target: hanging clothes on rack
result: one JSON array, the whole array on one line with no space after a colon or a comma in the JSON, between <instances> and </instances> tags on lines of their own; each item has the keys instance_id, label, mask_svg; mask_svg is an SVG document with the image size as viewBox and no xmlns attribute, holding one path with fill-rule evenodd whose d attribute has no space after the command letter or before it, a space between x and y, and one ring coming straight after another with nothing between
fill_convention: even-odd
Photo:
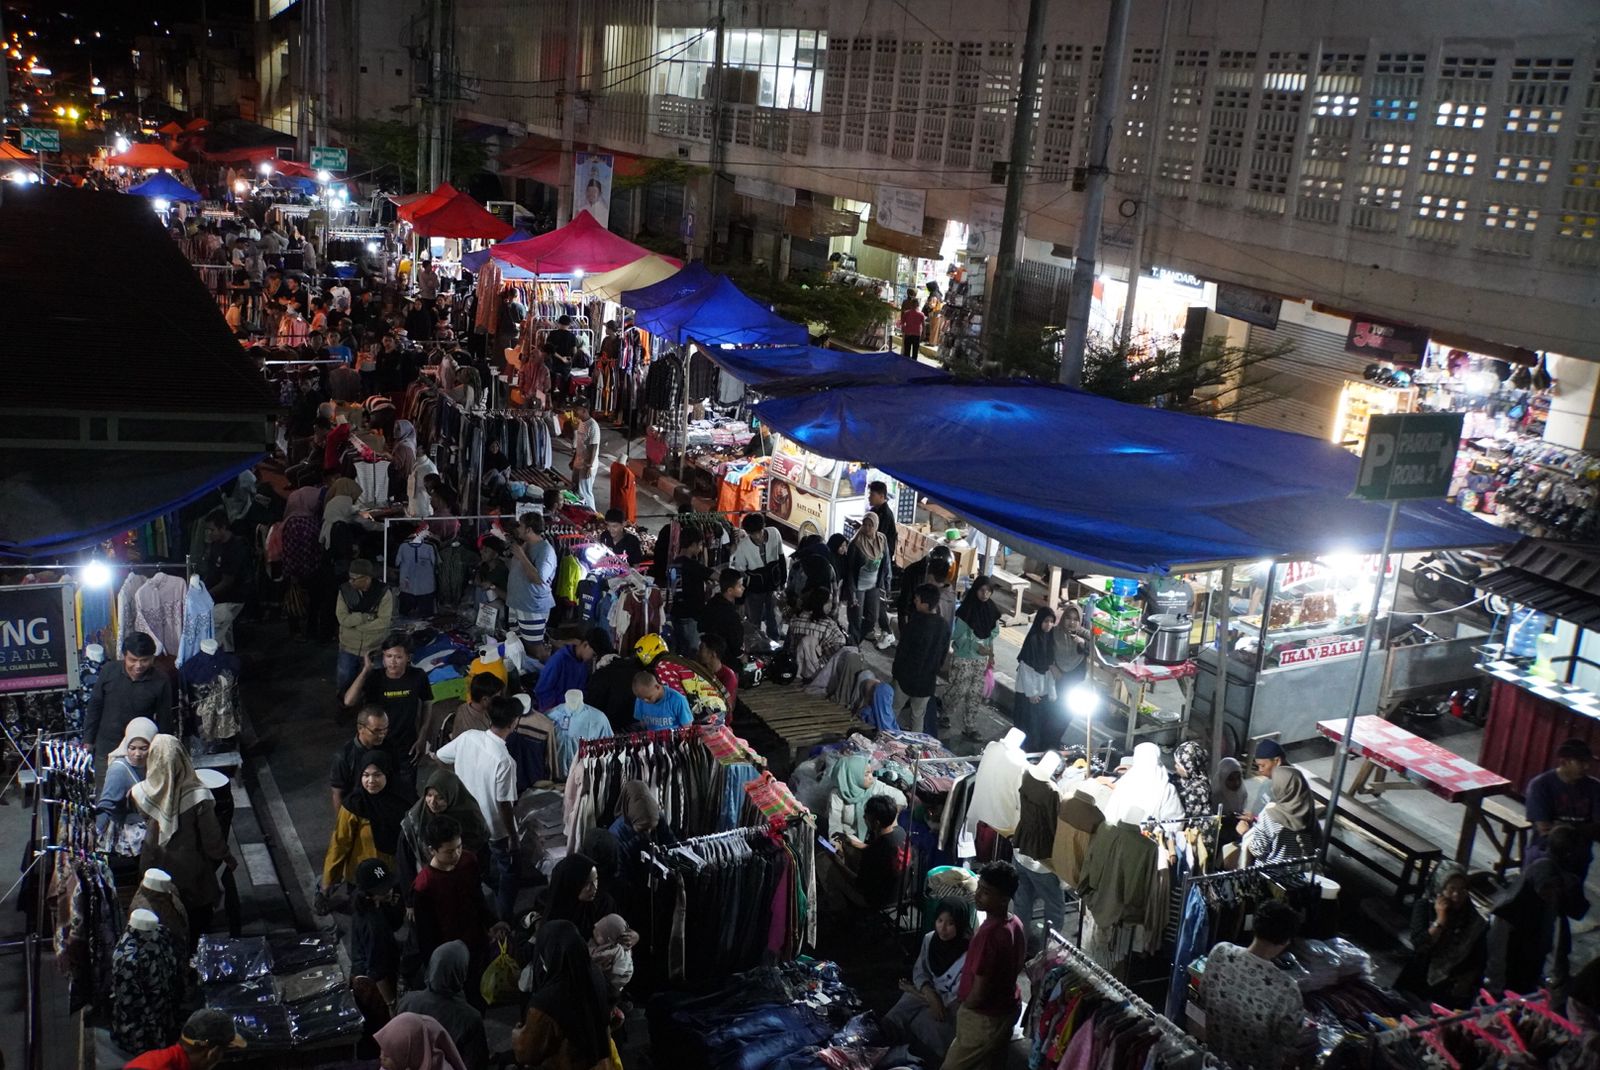
<instances>
[{"instance_id":1,"label":"hanging clothes on rack","mask_svg":"<svg viewBox=\"0 0 1600 1070\"><path fill-rule=\"evenodd\" d=\"M214 653L200 649L183 664L178 673L183 696L198 724L200 737L209 743L236 738L241 730L241 700L239 686L241 662L237 655L218 648Z\"/></svg>"}]
</instances>

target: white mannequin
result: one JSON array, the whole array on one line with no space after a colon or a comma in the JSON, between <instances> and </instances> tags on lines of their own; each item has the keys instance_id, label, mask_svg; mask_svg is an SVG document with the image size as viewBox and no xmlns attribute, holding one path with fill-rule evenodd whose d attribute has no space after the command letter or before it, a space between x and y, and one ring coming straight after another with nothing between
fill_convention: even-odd
<instances>
[{"instance_id":1,"label":"white mannequin","mask_svg":"<svg viewBox=\"0 0 1600 1070\"><path fill-rule=\"evenodd\" d=\"M1050 781L1062 762L1059 753L1053 750L1045 752L1037 762L1028 766L1029 773L1041 780Z\"/></svg>"},{"instance_id":2,"label":"white mannequin","mask_svg":"<svg viewBox=\"0 0 1600 1070\"><path fill-rule=\"evenodd\" d=\"M201 577L197 574L191 574L189 583L191 587L198 590L202 587L203 583Z\"/></svg>"},{"instance_id":3,"label":"white mannequin","mask_svg":"<svg viewBox=\"0 0 1600 1070\"><path fill-rule=\"evenodd\" d=\"M154 893L163 894L176 894L176 889L170 874L164 870L154 867L146 870L141 882L143 888Z\"/></svg>"},{"instance_id":4,"label":"white mannequin","mask_svg":"<svg viewBox=\"0 0 1600 1070\"><path fill-rule=\"evenodd\" d=\"M565 707L569 712L574 713L581 709L584 704L584 691L577 689L571 689L565 692Z\"/></svg>"},{"instance_id":5,"label":"white mannequin","mask_svg":"<svg viewBox=\"0 0 1600 1070\"><path fill-rule=\"evenodd\" d=\"M85 657L91 662L98 664L104 663L106 655L104 647L99 644L90 644L85 647Z\"/></svg>"},{"instance_id":6,"label":"white mannequin","mask_svg":"<svg viewBox=\"0 0 1600 1070\"><path fill-rule=\"evenodd\" d=\"M1021 750L1027 734L1022 730L1017 728L1013 728L1007 732L1001 741L1004 745L1014 750Z\"/></svg>"},{"instance_id":7,"label":"white mannequin","mask_svg":"<svg viewBox=\"0 0 1600 1070\"><path fill-rule=\"evenodd\" d=\"M202 639L199 645L202 652L208 655L213 655L217 653L219 649L219 644L215 639L211 638Z\"/></svg>"},{"instance_id":8,"label":"white mannequin","mask_svg":"<svg viewBox=\"0 0 1600 1070\"><path fill-rule=\"evenodd\" d=\"M140 908L131 912L128 923L128 929L151 932L159 930L160 924L157 915L146 909Z\"/></svg>"}]
</instances>

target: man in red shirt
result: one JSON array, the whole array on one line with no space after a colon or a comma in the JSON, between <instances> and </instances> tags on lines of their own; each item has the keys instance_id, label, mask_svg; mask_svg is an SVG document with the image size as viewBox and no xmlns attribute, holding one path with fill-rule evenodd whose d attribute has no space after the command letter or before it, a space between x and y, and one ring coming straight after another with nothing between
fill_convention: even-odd
<instances>
[{"instance_id":1,"label":"man in red shirt","mask_svg":"<svg viewBox=\"0 0 1600 1070\"><path fill-rule=\"evenodd\" d=\"M219 1010L202 1009L191 1015L185 1024L178 1044L139 1055L124 1065L124 1070L208 1070L220 1064L230 1049L244 1047L244 1041L238 1036L231 1016Z\"/></svg>"},{"instance_id":2,"label":"man in red shirt","mask_svg":"<svg viewBox=\"0 0 1600 1070\"><path fill-rule=\"evenodd\" d=\"M942 1063L942 1070L973 1070L1000 1059L1021 1009L1017 980L1025 959L1025 934L1020 920L1010 913L1010 903L1018 886L1018 876L1010 862L991 862L980 871L974 903L986 915L968 947L958 990L959 1008L956 1019L956 1036Z\"/></svg>"}]
</instances>

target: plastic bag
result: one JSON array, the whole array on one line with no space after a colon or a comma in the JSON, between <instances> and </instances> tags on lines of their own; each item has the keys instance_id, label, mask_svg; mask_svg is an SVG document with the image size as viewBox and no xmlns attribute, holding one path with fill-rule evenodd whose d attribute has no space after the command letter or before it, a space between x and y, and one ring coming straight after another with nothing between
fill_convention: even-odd
<instances>
[{"instance_id":1,"label":"plastic bag","mask_svg":"<svg viewBox=\"0 0 1600 1070\"><path fill-rule=\"evenodd\" d=\"M520 971L517 962L508 952L506 943L502 940L499 944L499 954L487 967L480 982L480 994L485 1004L489 1006L520 1000L518 984Z\"/></svg>"},{"instance_id":2,"label":"plastic bag","mask_svg":"<svg viewBox=\"0 0 1600 1070\"><path fill-rule=\"evenodd\" d=\"M995 687L995 675L993 665L991 664L986 667L983 679L982 688L982 695L984 699L988 699L992 697Z\"/></svg>"},{"instance_id":3,"label":"plastic bag","mask_svg":"<svg viewBox=\"0 0 1600 1070\"><path fill-rule=\"evenodd\" d=\"M200 940L194 964L203 982L210 984L228 981L240 981L264 977L272 972L272 960L264 937L245 937L236 939L220 936L203 936Z\"/></svg>"}]
</instances>

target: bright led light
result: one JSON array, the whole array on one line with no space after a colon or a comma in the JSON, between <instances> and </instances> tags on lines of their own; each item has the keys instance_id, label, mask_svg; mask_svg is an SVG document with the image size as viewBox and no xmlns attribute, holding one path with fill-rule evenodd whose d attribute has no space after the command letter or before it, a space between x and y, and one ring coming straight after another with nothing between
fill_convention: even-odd
<instances>
[{"instance_id":1,"label":"bright led light","mask_svg":"<svg viewBox=\"0 0 1600 1070\"><path fill-rule=\"evenodd\" d=\"M318 181L322 183L328 183L333 179L330 171L326 169L318 170L316 177Z\"/></svg>"},{"instance_id":2,"label":"bright led light","mask_svg":"<svg viewBox=\"0 0 1600 1070\"><path fill-rule=\"evenodd\" d=\"M169 202L164 198L154 198L152 203L155 211L160 212L165 212L170 206Z\"/></svg>"},{"instance_id":3,"label":"bright led light","mask_svg":"<svg viewBox=\"0 0 1600 1070\"><path fill-rule=\"evenodd\" d=\"M130 148L130 144L125 137L119 135L114 138L114 149L117 154L125 153Z\"/></svg>"},{"instance_id":4,"label":"bright led light","mask_svg":"<svg viewBox=\"0 0 1600 1070\"><path fill-rule=\"evenodd\" d=\"M370 241L366 243L366 250L370 253L375 254L379 252L379 243L375 241Z\"/></svg>"},{"instance_id":5,"label":"bright led light","mask_svg":"<svg viewBox=\"0 0 1600 1070\"><path fill-rule=\"evenodd\" d=\"M273 165L269 162L263 161L259 166L258 170L261 175L265 176L269 176L274 173Z\"/></svg>"},{"instance_id":6,"label":"bright led light","mask_svg":"<svg viewBox=\"0 0 1600 1070\"><path fill-rule=\"evenodd\" d=\"M585 272L582 268L574 270L573 275L576 280L581 281L585 276Z\"/></svg>"},{"instance_id":7,"label":"bright led light","mask_svg":"<svg viewBox=\"0 0 1600 1070\"><path fill-rule=\"evenodd\" d=\"M235 192L242 195L247 193L249 189L249 182L244 179L237 179L234 184L234 188Z\"/></svg>"},{"instance_id":8,"label":"bright led light","mask_svg":"<svg viewBox=\"0 0 1600 1070\"><path fill-rule=\"evenodd\" d=\"M334 193L341 202L346 202L349 198L348 190L343 187L339 187Z\"/></svg>"},{"instance_id":9,"label":"bright led light","mask_svg":"<svg viewBox=\"0 0 1600 1070\"><path fill-rule=\"evenodd\" d=\"M1078 685L1069 690L1066 697L1068 709L1073 715L1085 718L1092 718L1098 707L1100 701L1098 693L1091 687L1087 685Z\"/></svg>"},{"instance_id":10,"label":"bright led light","mask_svg":"<svg viewBox=\"0 0 1600 1070\"><path fill-rule=\"evenodd\" d=\"M80 580L85 587L92 589L102 589L108 587L112 581L112 572L110 568L104 561L90 561L80 571Z\"/></svg>"}]
</instances>

